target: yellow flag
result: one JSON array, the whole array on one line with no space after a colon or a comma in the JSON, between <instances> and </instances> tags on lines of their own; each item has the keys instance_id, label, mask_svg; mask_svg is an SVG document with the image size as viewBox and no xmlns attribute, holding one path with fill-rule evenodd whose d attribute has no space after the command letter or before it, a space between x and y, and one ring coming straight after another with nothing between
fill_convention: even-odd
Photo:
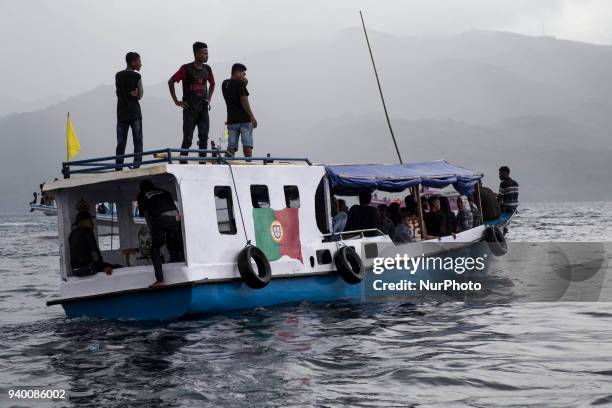
<instances>
[{"instance_id":1,"label":"yellow flag","mask_svg":"<svg viewBox=\"0 0 612 408\"><path fill-rule=\"evenodd\" d=\"M67 160L69 160L80 152L81 149L79 141L70 118L70 114L68 113L66 129L66 140L67 156Z\"/></svg>"},{"instance_id":2,"label":"yellow flag","mask_svg":"<svg viewBox=\"0 0 612 408\"><path fill-rule=\"evenodd\" d=\"M224 127L223 135L224 139L228 139L229 137L229 131L227 127Z\"/></svg>"}]
</instances>

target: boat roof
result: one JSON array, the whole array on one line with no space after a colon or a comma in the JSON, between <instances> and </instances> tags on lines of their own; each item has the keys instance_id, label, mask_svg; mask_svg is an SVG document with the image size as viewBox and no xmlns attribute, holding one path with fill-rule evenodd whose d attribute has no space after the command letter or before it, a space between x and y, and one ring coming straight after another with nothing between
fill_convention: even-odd
<instances>
[{"instance_id":1,"label":"boat roof","mask_svg":"<svg viewBox=\"0 0 612 408\"><path fill-rule=\"evenodd\" d=\"M166 163L142 166L136 169L125 168L121 171L111 171L107 170L103 171L74 174L67 178L44 182L43 191L47 192L57 190L77 187L115 181L139 179L165 174L173 174L177 173L177 169L181 169L187 166L191 169L196 169L199 171L205 171L213 166L223 165L212 162L208 162L205 166L200 165L166 164ZM234 168L239 167L264 167L268 168L291 167L296 167L295 165L287 162L261 163L246 162L243 160L228 160L223 163L230 163ZM310 167L318 167L316 166L307 166Z\"/></svg>"},{"instance_id":2,"label":"boat roof","mask_svg":"<svg viewBox=\"0 0 612 408\"><path fill-rule=\"evenodd\" d=\"M165 148L149 151L115 156L99 157L81 160L62 162L62 168L63 180L55 180L44 184L43 191L49 191L119 180L146 177L168 173L172 173L171 168L176 169L175 161L186 162L193 162L201 164L215 164L280 166L293 164L312 165L308 158L265 157L233 157L228 151L215 149L208 150L204 149L187 149ZM126 163L124 159L133 158L137 156L141 157L140 168L132 169L133 163ZM197 153L198 157L189 156ZM122 163L118 163L119 159L123 159Z\"/></svg>"},{"instance_id":3,"label":"boat roof","mask_svg":"<svg viewBox=\"0 0 612 408\"><path fill-rule=\"evenodd\" d=\"M330 180L332 192L341 195L355 195L365 191L372 191L376 190L390 192L400 192L410 187L418 185L441 188L452 184L459 193L471 195L475 186L484 174L451 164L445 160L436 160L436 161L401 164L366 164L332 165L325 166Z\"/></svg>"},{"instance_id":4,"label":"boat roof","mask_svg":"<svg viewBox=\"0 0 612 408\"><path fill-rule=\"evenodd\" d=\"M339 195L356 195L363 191L373 191L400 192L410 187L418 185L441 188L452 184L459 193L471 195L476 184L484 174L454 165L444 160L435 161L401 164L352 164L318 165L324 167L329 178L332 192ZM63 163L67 178L45 183L43 190L49 191L107 182L149 177L174 172L170 168L181 167L185 165L170 164L172 160L164 158L152 161L136 169L126 169L126 171L113 171L114 164L107 165L100 162L114 157ZM279 161L270 162L276 158L253 158L252 163L241 160L226 160L221 163L236 165L255 166L280 167L291 164ZM83 170L72 170L67 166L80 164L92 166ZM275 159L279 160L292 160L311 166L309 159ZM203 170L209 166L196 166Z\"/></svg>"},{"instance_id":5,"label":"boat roof","mask_svg":"<svg viewBox=\"0 0 612 408\"><path fill-rule=\"evenodd\" d=\"M82 174L73 176L69 178L46 182L43 187L43 191L50 191L80 186L100 183L110 181L115 181L153 176L168 173L167 164L160 164L137 168L126 171L109 171L101 173Z\"/></svg>"}]
</instances>

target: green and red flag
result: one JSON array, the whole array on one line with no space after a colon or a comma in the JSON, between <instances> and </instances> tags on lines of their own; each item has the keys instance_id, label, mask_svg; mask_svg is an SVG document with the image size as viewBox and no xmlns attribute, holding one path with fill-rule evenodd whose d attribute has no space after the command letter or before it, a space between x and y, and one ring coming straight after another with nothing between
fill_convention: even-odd
<instances>
[{"instance_id":1,"label":"green and red flag","mask_svg":"<svg viewBox=\"0 0 612 408\"><path fill-rule=\"evenodd\" d=\"M269 208L254 208L253 212L256 246L262 250L266 255L269 261L274 261L285 255L303 262L300 239L299 225L298 208L286 208L282 210L276 210Z\"/></svg>"}]
</instances>

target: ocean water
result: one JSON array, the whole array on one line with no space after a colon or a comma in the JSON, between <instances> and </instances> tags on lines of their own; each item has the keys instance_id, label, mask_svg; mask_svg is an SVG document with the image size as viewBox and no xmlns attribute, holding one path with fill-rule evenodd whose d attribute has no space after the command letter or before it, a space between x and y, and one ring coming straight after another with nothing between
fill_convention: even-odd
<instances>
[{"instance_id":1,"label":"ocean water","mask_svg":"<svg viewBox=\"0 0 612 408\"><path fill-rule=\"evenodd\" d=\"M0 217L0 406L114 406L180 407L337 406L379 407L383 406L472 407L541 406L612 406L612 304L603 302L465 303L439 299L395 299L359 304L344 302L293 304L168 323L148 324L65 318L61 306L46 307L44 302L58 293L58 254L54 218L34 215ZM509 231L509 239L517 241L612 241L612 203L524 204ZM11 389L66 390L65 400L20 400L7 397Z\"/></svg>"}]
</instances>

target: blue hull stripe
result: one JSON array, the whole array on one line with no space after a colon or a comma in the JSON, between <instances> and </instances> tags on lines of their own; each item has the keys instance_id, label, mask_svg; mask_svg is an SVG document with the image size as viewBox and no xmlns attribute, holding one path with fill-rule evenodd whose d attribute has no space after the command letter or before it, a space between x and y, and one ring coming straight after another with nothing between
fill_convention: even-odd
<instances>
[{"instance_id":1,"label":"blue hull stripe","mask_svg":"<svg viewBox=\"0 0 612 408\"><path fill-rule=\"evenodd\" d=\"M269 306L277 304L305 301L319 302L345 299L359 301L380 297L389 296L389 292L373 290L373 282L378 279L388 282L399 282L403 280L417 281L421 279L431 279L435 281L457 277L452 271L420 271L412 275L405 271L387 270L382 274L377 275L370 271L362 283L349 285L337 274L273 278L267 286L261 289L252 289L240 281L225 281L170 287L147 291L126 293L62 303L68 317L92 317L108 319L133 320L173 320L189 315L210 314L235 310ZM481 256L485 252L489 258L491 253L486 249L486 244L481 243L469 248L453 251L452 256ZM484 276L486 271L479 275Z\"/></svg>"},{"instance_id":2,"label":"blue hull stripe","mask_svg":"<svg viewBox=\"0 0 612 408\"><path fill-rule=\"evenodd\" d=\"M362 284L350 285L344 282L340 275L328 275L273 279L264 289L252 289L242 282L236 281L200 284L191 286L185 286L90 299L62 304L68 317L81 317L85 316L109 319L134 320L172 320L188 315L207 314L274 305L284 303L304 301L328 301L338 299L360 299L362 294Z\"/></svg>"}]
</instances>

